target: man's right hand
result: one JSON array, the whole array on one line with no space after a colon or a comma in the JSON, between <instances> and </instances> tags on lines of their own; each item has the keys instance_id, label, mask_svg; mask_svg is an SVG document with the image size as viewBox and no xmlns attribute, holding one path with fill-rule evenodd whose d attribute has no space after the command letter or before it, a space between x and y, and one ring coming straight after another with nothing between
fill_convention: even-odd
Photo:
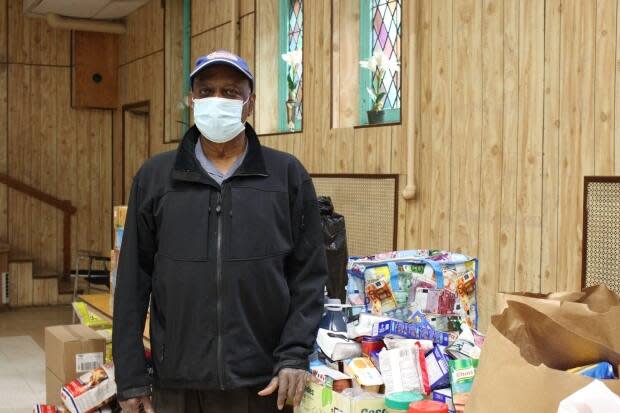
<instances>
[{"instance_id":1,"label":"man's right hand","mask_svg":"<svg viewBox=\"0 0 620 413\"><path fill-rule=\"evenodd\" d=\"M141 396L143 397L132 398L124 401L120 401L120 405L123 413L139 413L143 412L148 413L155 413L151 403L151 400L149 396Z\"/></svg>"}]
</instances>

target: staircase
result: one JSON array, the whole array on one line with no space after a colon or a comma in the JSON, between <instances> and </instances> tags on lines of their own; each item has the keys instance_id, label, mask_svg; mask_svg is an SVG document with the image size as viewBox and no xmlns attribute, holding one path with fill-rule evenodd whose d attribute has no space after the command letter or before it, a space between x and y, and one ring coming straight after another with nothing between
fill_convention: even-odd
<instances>
[{"instance_id":1,"label":"staircase","mask_svg":"<svg viewBox=\"0 0 620 413\"><path fill-rule=\"evenodd\" d=\"M0 274L8 273L8 284L3 274L2 286L6 288L3 292L2 298L6 298L7 292L9 301L8 305L12 307L20 306L66 304L71 303L73 290L70 282L61 282L67 280L70 272L71 248L71 215L75 214L77 210L69 201L57 198L34 187L17 180L5 173L0 173L0 184L4 184L9 188L38 200L59 210L63 213L63 274L46 271L33 271L34 258L11 255L9 245L0 243ZM6 308L7 304L0 300L0 308Z\"/></svg>"},{"instance_id":2,"label":"staircase","mask_svg":"<svg viewBox=\"0 0 620 413\"><path fill-rule=\"evenodd\" d=\"M15 307L66 304L70 304L72 300L73 288L70 282L62 282L62 274L50 271L41 271L33 272L33 260L28 257L10 257L8 265L9 281L8 285L9 307Z\"/></svg>"}]
</instances>

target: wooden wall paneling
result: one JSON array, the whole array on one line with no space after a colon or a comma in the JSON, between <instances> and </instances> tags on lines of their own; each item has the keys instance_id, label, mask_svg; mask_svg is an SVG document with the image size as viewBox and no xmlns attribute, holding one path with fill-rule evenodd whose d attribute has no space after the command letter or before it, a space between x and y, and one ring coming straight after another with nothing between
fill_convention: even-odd
<instances>
[{"instance_id":1,"label":"wooden wall paneling","mask_svg":"<svg viewBox=\"0 0 620 413\"><path fill-rule=\"evenodd\" d=\"M0 64L0 173L7 173L8 169L8 81L8 64ZM8 241L8 191L6 185L0 185L0 240L5 242ZM0 7L4 7L5 5L0 0Z\"/></svg>"},{"instance_id":2,"label":"wooden wall paneling","mask_svg":"<svg viewBox=\"0 0 620 413\"><path fill-rule=\"evenodd\" d=\"M114 109L118 104L118 36L113 34L91 32L75 31L73 35L72 66L72 106L76 108L93 108ZM95 75L101 76L98 82L94 80ZM97 49L97 53L92 52Z\"/></svg>"},{"instance_id":3,"label":"wooden wall paneling","mask_svg":"<svg viewBox=\"0 0 620 413\"><path fill-rule=\"evenodd\" d=\"M42 305L46 305L48 300L47 286L46 279L37 279L33 280L32 287L32 304L36 306Z\"/></svg>"},{"instance_id":4,"label":"wooden wall paneling","mask_svg":"<svg viewBox=\"0 0 620 413\"><path fill-rule=\"evenodd\" d=\"M617 23L616 18L617 0L597 0L596 7L596 26L595 75L595 100L594 104L595 124L594 142L595 154L595 163L594 174L599 175L614 175L614 126L615 122L614 115L614 88L610 85L615 85L616 77L616 41L615 36Z\"/></svg>"},{"instance_id":5,"label":"wooden wall paneling","mask_svg":"<svg viewBox=\"0 0 620 413\"><path fill-rule=\"evenodd\" d=\"M77 197L75 200L75 205L78 209L77 214L77 242L76 246L77 250L86 250L90 249L90 244L89 239L91 216L90 201L90 183L91 179L90 172L90 147L89 143L92 138L92 133L89 127L89 120L90 111L84 110L76 111L77 117L77 124L81 126L80 133L77 134L77 166L77 178L76 182L77 190Z\"/></svg>"},{"instance_id":6,"label":"wooden wall paneling","mask_svg":"<svg viewBox=\"0 0 620 413\"><path fill-rule=\"evenodd\" d=\"M406 219L408 202L399 194L397 199L398 203L397 230L397 250L403 250L407 248L406 239ZM406 175L402 174L398 176L398 184L399 192L402 192L406 185Z\"/></svg>"},{"instance_id":7,"label":"wooden wall paneling","mask_svg":"<svg viewBox=\"0 0 620 413\"><path fill-rule=\"evenodd\" d=\"M431 83L424 88L425 99L431 99L429 111L430 115L430 127L429 156L424 156L420 163L423 170L428 169L428 208L431 213L423 218L430 223L425 224L430 248L447 248L450 244L450 234L451 218L450 209L451 185L450 162L452 142L452 98L451 85L453 73L452 56L453 16L453 4L452 0L433 1L432 16L432 45L430 53ZM427 165L423 165L425 158L430 158Z\"/></svg>"},{"instance_id":8,"label":"wooden wall paneling","mask_svg":"<svg viewBox=\"0 0 620 413\"><path fill-rule=\"evenodd\" d=\"M251 13L255 11L255 4L256 0L239 0L240 2L240 16L244 16Z\"/></svg>"},{"instance_id":9,"label":"wooden wall paneling","mask_svg":"<svg viewBox=\"0 0 620 413\"><path fill-rule=\"evenodd\" d=\"M516 231L516 188L517 150L518 114L519 94L518 83L519 53L519 0L504 0L504 29L503 33L504 49L504 64L503 101L504 112L503 121L503 154L501 205L500 266L499 291L514 291L515 283L515 267L516 257L515 253Z\"/></svg>"},{"instance_id":10,"label":"wooden wall paneling","mask_svg":"<svg viewBox=\"0 0 620 413\"><path fill-rule=\"evenodd\" d=\"M40 123L34 144L41 148L39 169L40 180L38 188L46 193L57 195L57 170L56 157L58 128L57 119L58 108L56 104L56 94L69 92L58 90L58 86L63 76L71 69L65 68L47 67L41 71L39 95L34 108L40 114ZM41 229L40 239L34 239L33 252L39 255L41 269L56 271L62 267L62 261L59 266L56 257L56 244L59 237L62 244L62 232L57 234L56 221L56 212L55 208L37 201L39 208L39 214L37 218Z\"/></svg>"},{"instance_id":11,"label":"wooden wall paneling","mask_svg":"<svg viewBox=\"0 0 620 413\"><path fill-rule=\"evenodd\" d=\"M228 34L230 29L230 23L220 26L208 31L192 37L191 41L192 69L193 67L193 63L198 57L209 53L218 49L227 48L229 40Z\"/></svg>"},{"instance_id":12,"label":"wooden wall paneling","mask_svg":"<svg viewBox=\"0 0 620 413\"><path fill-rule=\"evenodd\" d=\"M136 11L127 16L126 21L127 30L126 34L119 36L119 64L123 65L127 63L157 52L164 49L164 9L161 1L155 0L151 0Z\"/></svg>"},{"instance_id":13,"label":"wooden wall paneling","mask_svg":"<svg viewBox=\"0 0 620 413\"><path fill-rule=\"evenodd\" d=\"M558 247L558 212L559 208L558 201L559 163L558 154L560 123L560 42L561 14L561 0L548 0L545 5L545 32L544 119L543 142L542 191L541 264L540 272L541 278L541 292L550 292L557 291L557 280L559 275L557 271Z\"/></svg>"},{"instance_id":14,"label":"wooden wall paneling","mask_svg":"<svg viewBox=\"0 0 620 413\"><path fill-rule=\"evenodd\" d=\"M8 0L8 31L10 35L8 39L8 58L10 63L20 63L54 65L70 66L70 31L52 29L44 19L27 17L23 15L23 2L19 0Z\"/></svg>"},{"instance_id":15,"label":"wooden wall paneling","mask_svg":"<svg viewBox=\"0 0 620 413\"><path fill-rule=\"evenodd\" d=\"M43 73L50 68L34 65L31 69L31 73L28 92L29 96L28 109L30 116L30 139L28 147L26 149L30 156L26 155L24 159L29 178L27 183L41 190L42 152L43 147L47 145L42 128L44 113L38 104L42 97L43 88L47 87L43 85ZM30 240L29 244L25 246L29 255L33 257L33 272L39 272L42 268L42 255L40 254L42 246L43 230L41 216L42 202L27 197L27 201L30 205ZM37 254L33 254L36 250Z\"/></svg>"},{"instance_id":16,"label":"wooden wall paneling","mask_svg":"<svg viewBox=\"0 0 620 413\"><path fill-rule=\"evenodd\" d=\"M614 171L616 175L620 174L620 122L614 122ZM620 102L620 81L617 80L614 85L614 94L615 102ZM616 52L616 57L620 57L620 30L616 30L616 44L615 48ZM614 119L620 119L620 105L614 103ZM617 7L616 16L616 22L620 22L620 7ZM620 70L617 66L616 71Z\"/></svg>"},{"instance_id":17,"label":"wooden wall paneling","mask_svg":"<svg viewBox=\"0 0 620 413\"><path fill-rule=\"evenodd\" d=\"M481 91L482 82L480 69L481 65L481 5L479 1L469 0L455 0L453 4L453 34L452 65L457 69L452 72L452 118L455 126L452 131L451 180L451 202L450 249L475 256L478 251L477 229L478 225L478 197L480 189L480 153L481 131Z\"/></svg>"},{"instance_id":18,"label":"wooden wall paneling","mask_svg":"<svg viewBox=\"0 0 620 413\"><path fill-rule=\"evenodd\" d=\"M17 263L8 263L9 281L9 306L13 307L18 305L19 292L18 283L19 285L19 280Z\"/></svg>"},{"instance_id":19,"label":"wooden wall paneling","mask_svg":"<svg viewBox=\"0 0 620 413\"><path fill-rule=\"evenodd\" d=\"M402 123L397 125L393 125L390 129L391 129L390 145L391 146L389 164L389 173L394 174L401 174L407 171L401 168L401 158L406 156L405 152L401 151L402 145L402 140L406 140L406 136L403 131ZM404 111L400 112L404 114Z\"/></svg>"},{"instance_id":20,"label":"wooden wall paneling","mask_svg":"<svg viewBox=\"0 0 620 413\"><path fill-rule=\"evenodd\" d=\"M231 1L211 0L192 0L191 21L191 31L193 36L203 33L215 27L223 25L231 21ZM245 10L248 10L248 4L245 5ZM240 0L232 0L236 2Z\"/></svg>"},{"instance_id":21,"label":"wooden wall paneling","mask_svg":"<svg viewBox=\"0 0 620 413\"><path fill-rule=\"evenodd\" d=\"M332 54L331 58L332 70L332 124L334 128L350 127L356 125L359 120L359 48L359 3L343 0L339 0L332 3Z\"/></svg>"},{"instance_id":22,"label":"wooden wall paneling","mask_svg":"<svg viewBox=\"0 0 620 413\"><path fill-rule=\"evenodd\" d=\"M6 63L8 60L8 52L7 48L8 38L8 7L7 0L0 0L0 63Z\"/></svg>"},{"instance_id":23,"label":"wooden wall paneling","mask_svg":"<svg viewBox=\"0 0 620 413\"><path fill-rule=\"evenodd\" d=\"M341 128L332 130L332 138L335 146L336 156L335 173L352 173L354 162L354 154L352 150L355 146L355 136L353 128Z\"/></svg>"},{"instance_id":24,"label":"wooden wall paneling","mask_svg":"<svg viewBox=\"0 0 620 413\"><path fill-rule=\"evenodd\" d=\"M145 63L149 66L149 79L153 85L144 90L149 91L144 95L149 95L150 107L150 117L149 132L150 136L149 147L149 156L162 152L174 149L178 146L178 143L164 144L163 136L164 128L164 94L165 92L163 83L164 69L163 51L149 57Z\"/></svg>"},{"instance_id":25,"label":"wooden wall paneling","mask_svg":"<svg viewBox=\"0 0 620 413\"><path fill-rule=\"evenodd\" d=\"M70 109L70 93L57 93L55 97L55 104L58 109L57 114L57 141L56 158L54 162L57 166L57 184L56 191L58 198L70 200L77 207L78 193L77 182L78 178L77 169L77 136L83 125L79 123L80 129L78 133L77 111ZM62 265L63 259L63 245L62 241L63 227L63 215L62 211L56 211L56 232L59 238L56 244L56 262ZM71 228L72 264L77 250L77 238L79 210L77 215L73 215ZM70 89L70 74L67 69L57 80L57 90L66 91Z\"/></svg>"},{"instance_id":26,"label":"wooden wall paneling","mask_svg":"<svg viewBox=\"0 0 620 413\"><path fill-rule=\"evenodd\" d=\"M313 159L310 165L313 171L322 172L332 172L335 168L335 152L332 148L332 142L330 133L331 107L330 103L331 93L329 86L331 67L329 63L331 59L331 0L319 0L304 3L304 49L303 94L304 98L302 127L304 136L313 136L314 138L304 140L312 145L305 148L312 151Z\"/></svg>"},{"instance_id":27,"label":"wooden wall paneling","mask_svg":"<svg viewBox=\"0 0 620 413\"><path fill-rule=\"evenodd\" d=\"M278 128L278 119L274 114L278 113L278 91L277 76L280 57L278 31L273 29L279 27L279 0L264 0L257 3L256 18L256 36L258 40L255 44L256 50L255 54L256 58L255 67L256 91L257 95L256 102L256 131L260 134L276 132ZM304 58L304 64L309 61L311 48L308 33L308 27L314 19L308 19L308 13L312 8L312 4L305 4L304 13L304 43L306 51ZM307 110L308 95L304 95L304 105ZM304 92L310 91L305 86ZM302 124L306 126L307 121ZM304 81L308 80L307 76Z\"/></svg>"},{"instance_id":28,"label":"wooden wall paneling","mask_svg":"<svg viewBox=\"0 0 620 413\"><path fill-rule=\"evenodd\" d=\"M517 290L540 292L540 267L541 241L542 165L544 74L544 49L539 45L544 44L544 3L537 0L521 0L519 14L519 103L517 183L517 209L516 260L515 286Z\"/></svg>"},{"instance_id":29,"label":"wooden wall paneling","mask_svg":"<svg viewBox=\"0 0 620 413\"><path fill-rule=\"evenodd\" d=\"M29 171L26 167L30 138L32 123L30 116L30 75L32 67L23 65L9 65L9 82L12 91L20 91L20 93L10 93L8 103L9 107L8 148L8 169L13 177L29 183L30 179ZM12 249L12 256L23 255L29 252L30 242L30 232L22 229L30 227L31 213L30 202L25 195L9 189L9 243Z\"/></svg>"},{"instance_id":30,"label":"wooden wall paneling","mask_svg":"<svg viewBox=\"0 0 620 413\"><path fill-rule=\"evenodd\" d=\"M558 280L559 291L579 289L581 280L582 195L583 191L583 176L593 174L594 159L593 136L594 128L593 103L594 73L592 65L595 49L595 3L575 0L564 0L562 6L561 82L560 157L559 194L560 198L559 223L559 239L562 243L559 248L559 258L558 273L563 275Z\"/></svg>"},{"instance_id":31,"label":"wooden wall paneling","mask_svg":"<svg viewBox=\"0 0 620 413\"><path fill-rule=\"evenodd\" d=\"M253 73L255 73L255 21L256 13L253 12L244 16L240 20L240 55L245 59ZM254 124L255 114L253 113L248 120L252 126Z\"/></svg>"},{"instance_id":32,"label":"wooden wall paneling","mask_svg":"<svg viewBox=\"0 0 620 413\"><path fill-rule=\"evenodd\" d=\"M480 214L478 232L479 243L478 254L481 264L478 285L479 326L486 330L489 320L488 316L494 313L495 305L495 295L498 290L499 278L500 210L500 198L496 195L501 193L501 175L502 171L503 125L504 108L500 103L503 97L503 90L497 86L503 84L503 0L484 0L482 6L482 84L483 104L482 108L481 183L479 204Z\"/></svg>"}]
</instances>

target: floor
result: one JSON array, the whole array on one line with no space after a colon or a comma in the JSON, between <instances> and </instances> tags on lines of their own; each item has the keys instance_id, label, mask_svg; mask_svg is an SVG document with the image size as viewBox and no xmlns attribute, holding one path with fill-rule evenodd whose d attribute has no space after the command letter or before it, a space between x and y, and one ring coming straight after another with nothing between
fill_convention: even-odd
<instances>
[{"instance_id":1,"label":"floor","mask_svg":"<svg viewBox=\"0 0 620 413\"><path fill-rule=\"evenodd\" d=\"M31 413L34 405L38 403L45 403L45 366L44 343L44 327L54 325L71 324L72 318L72 308L69 304L61 306L37 307L21 308L0 312L0 413Z\"/></svg>"}]
</instances>

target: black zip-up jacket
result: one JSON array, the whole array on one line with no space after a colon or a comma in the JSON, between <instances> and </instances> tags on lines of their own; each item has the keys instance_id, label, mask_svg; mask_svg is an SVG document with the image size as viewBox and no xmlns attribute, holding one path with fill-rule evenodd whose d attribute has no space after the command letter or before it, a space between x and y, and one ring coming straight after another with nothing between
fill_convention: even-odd
<instances>
[{"instance_id":1,"label":"black zip-up jacket","mask_svg":"<svg viewBox=\"0 0 620 413\"><path fill-rule=\"evenodd\" d=\"M113 355L119 401L150 394L153 385L169 388L226 389L264 385L284 367L306 369L323 309L323 294L327 271L319 214L313 182L301 163L292 155L261 146L253 129L246 123L247 155L237 171L220 186L201 168L193 152L201 133L194 126L186 133L177 150L158 155L145 162L133 180L118 268L113 314ZM150 296L150 335L154 374L148 375L142 338Z\"/></svg>"}]
</instances>

